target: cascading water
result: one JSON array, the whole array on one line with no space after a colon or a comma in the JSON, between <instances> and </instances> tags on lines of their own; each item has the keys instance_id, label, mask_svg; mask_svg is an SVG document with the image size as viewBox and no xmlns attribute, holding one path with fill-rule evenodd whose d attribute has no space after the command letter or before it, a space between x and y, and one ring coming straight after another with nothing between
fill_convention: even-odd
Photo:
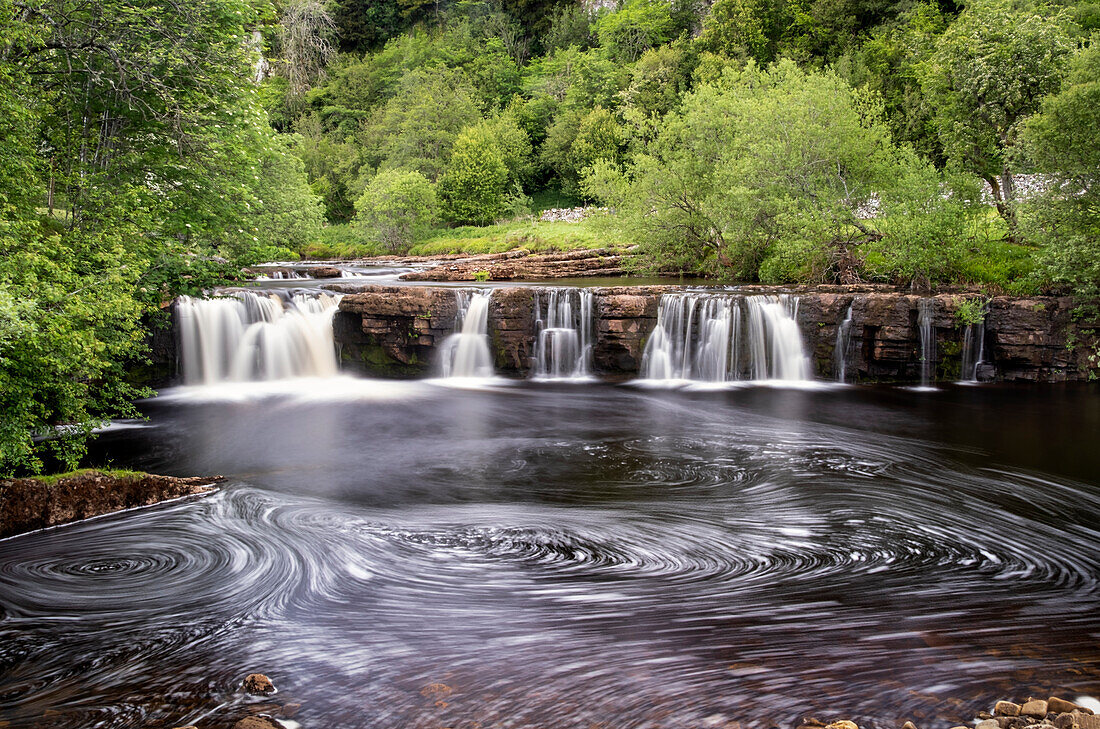
<instances>
[{"instance_id":1,"label":"cascading water","mask_svg":"<svg viewBox=\"0 0 1100 729\"><path fill-rule=\"evenodd\" d=\"M340 298L324 293L314 296L299 293L284 299L274 294L237 292L224 298L200 299L184 296L178 300L176 309L184 380L188 384L211 384L304 377L329 377L338 374L331 322Z\"/></svg>"},{"instance_id":2,"label":"cascading water","mask_svg":"<svg viewBox=\"0 0 1100 729\"><path fill-rule=\"evenodd\" d=\"M296 271L291 270L285 271L274 270L269 273L263 273L256 277L255 281L288 280L299 280L309 278Z\"/></svg>"},{"instance_id":3,"label":"cascading water","mask_svg":"<svg viewBox=\"0 0 1100 729\"><path fill-rule=\"evenodd\" d=\"M458 308L455 323L455 333L445 339L440 350L440 375L445 378L485 378L493 376L494 371L487 333L487 323L490 294L480 292L472 293L460 291L456 293Z\"/></svg>"},{"instance_id":4,"label":"cascading water","mask_svg":"<svg viewBox=\"0 0 1100 729\"><path fill-rule=\"evenodd\" d=\"M926 388L932 386L936 355L935 331L932 325L934 312L934 299L927 298L919 300L918 307L918 324L920 337L921 357L920 365L921 387Z\"/></svg>"},{"instance_id":5,"label":"cascading water","mask_svg":"<svg viewBox=\"0 0 1100 729\"><path fill-rule=\"evenodd\" d=\"M968 324L965 330L962 350L961 371L961 380L968 382L978 382L978 370L984 359L985 323L984 319L977 323Z\"/></svg>"},{"instance_id":6,"label":"cascading water","mask_svg":"<svg viewBox=\"0 0 1100 729\"><path fill-rule=\"evenodd\" d=\"M591 372L593 329L593 296L590 291L582 289L555 289L543 293L536 290L534 310L536 338L534 356L533 376L537 379L563 379L589 377Z\"/></svg>"},{"instance_id":7,"label":"cascading water","mask_svg":"<svg viewBox=\"0 0 1100 729\"><path fill-rule=\"evenodd\" d=\"M834 349L834 368L838 382L842 383L846 382L846 373L851 334L853 304L850 304L844 318L838 325L836 341Z\"/></svg>"},{"instance_id":8,"label":"cascading water","mask_svg":"<svg viewBox=\"0 0 1100 729\"><path fill-rule=\"evenodd\" d=\"M659 308L657 326L647 342L641 369L641 378L655 380L692 380L710 382L722 382L741 379L802 381L810 379L810 369L797 323L798 299L790 296L734 296L697 293L663 294Z\"/></svg>"}]
</instances>

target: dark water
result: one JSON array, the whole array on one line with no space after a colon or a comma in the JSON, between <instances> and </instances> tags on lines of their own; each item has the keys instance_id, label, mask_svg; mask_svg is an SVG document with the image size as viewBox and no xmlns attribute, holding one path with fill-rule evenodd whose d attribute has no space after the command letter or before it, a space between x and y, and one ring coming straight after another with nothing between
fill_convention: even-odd
<instances>
[{"instance_id":1,"label":"dark water","mask_svg":"<svg viewBox=\"0 0 1100 729\"><path fill-rule=\"evenodd\" d=\"M1100 394L1089 388L949 388L936 394L872 388L799 391L753 388L716 392L666 392L607 386L537 386L515 383L464 391L432 384L335 380L314 388L293 383L265 396L247 386L214 391L221 399L177 392L148 404L149 426L111 431L101 437L99 457L168 473L224 473L229 484L214 497L172 503L0 542L0 717L12 727L207 726L242 709L235 687L248 671L267 672L281 689L276 703L299 702L302 727L652 727L791 726L803 714L851 717L865 726L951 727L1002 697L1100 695Z\"/></svg>"}]
</instances>

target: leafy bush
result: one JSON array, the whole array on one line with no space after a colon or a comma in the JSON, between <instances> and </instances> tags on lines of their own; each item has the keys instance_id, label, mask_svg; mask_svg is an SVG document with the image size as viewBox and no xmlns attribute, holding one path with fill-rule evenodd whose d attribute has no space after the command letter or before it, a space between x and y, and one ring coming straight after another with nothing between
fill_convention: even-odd
<instances>
[{"instance_id":1,"label":"leafy bush","mask_svg":"<svg viewBox=\"0 0 1100 729\"><path fill-rule=\"evenodd\" d=\"M376 175L356 203L357 215L356 222L368 239L381 243L389 253L404 253L414 241L432 226L438 218L438 203L433 185L419 172L414 170L387 170Z\"/></svg>"}]
</instances>

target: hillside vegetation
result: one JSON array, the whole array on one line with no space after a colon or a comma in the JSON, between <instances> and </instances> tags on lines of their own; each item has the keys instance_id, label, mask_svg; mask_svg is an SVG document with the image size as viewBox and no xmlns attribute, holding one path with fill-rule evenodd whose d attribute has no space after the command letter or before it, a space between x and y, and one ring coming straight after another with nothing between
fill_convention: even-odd
<instances>
[{"instance_id":1,"label":"hillside vegetation","mask_svg":"<svg viewBox=\"0 0 1100 729\"><path fill-rule=\"evenodd\" d=\"M1100 25L1098 2L1008 0L631 0L598 9L581 2L441 0L194 0L187 2L0 0L0 473L40 470L44 457L75 466L90 432L107 417L129 412L140 391L125 383L124 367L143 352L147 325L165 320L162 307L180 293L196 294L236 276L242 265L301 256L465 252L635 245L640 270L695 272L723 280L783 282L880 281L900 284L964 283L1017 292L1056 288L1093 296L1100 288L1100 49L1092 40ZM535 222L540 209L590 203L613 211L578 224ZM1040 174L1040 191L1023 200L1017 195L1019 173Z\"/></svg>"}]
</instances>

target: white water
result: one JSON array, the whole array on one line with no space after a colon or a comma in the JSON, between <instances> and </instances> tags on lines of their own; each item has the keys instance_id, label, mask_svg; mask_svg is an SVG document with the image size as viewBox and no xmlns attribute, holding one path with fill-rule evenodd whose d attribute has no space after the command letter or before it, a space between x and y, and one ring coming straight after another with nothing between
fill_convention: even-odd
<instances>
[{"instance_id":1,"label":"white water","mask_svg":"<svg viewBox=\"0 0 1100 729\"><path fill-rule=\"evenodd\" d=\"M593 296L590 291L582 289L551 289L546 292L536 291L534 309L536 338L534 356L533 376L538 379L572 379L589 377L592 371L593 323Z\"/></svg>"},{"instance_id":2,"label":"white water","mask_svg":"<svg viewBox=\"0 0 1100 729\"><path fill-rule=\"evenodd\" d=\"M845 317L838 326L837 335L834 351L834 366L837 382L845 383L852 324L852 303L847 310Z\"/></svg>"},{"instance_id":3,"label":"white water","mask_svg":"<svg viewBox=\"0 0 1100 729\"><path fill-rule=\"evenodd\" d=\"M806 381L811 379L809 360L806 356L797 322L798 298L788 296L752 296L744 297L697 293L664 294L660 302L657 325L646 344L640 375L645 380L690 380L706 382L724 382L742 379L763 380Z\"/></svg>"},{"instance_id":4,"label":"white water","mask_svg":"<svg viewBox=\"0 0 1100 729\"><path fill-rule=\"evenodd\" d=\"M256 277L255 281L288 280L299 280L309 278L295 271L291 270L289 271L273 271L268 274L262 274Z\"/></svg>"},{"instance_id":5,"label":"white water","mask_svg":"<svg viewBox=\"0 0 1100 729\"><path fill-rule=\"evenodd\" d=\"M935 330L932 325L934 309L934 300L929 298L920 300L918 304L918 324L920 336L921 358L921 388L928 388L932 385L936 356Z\"/></svg>"},{"instance_id":6,"label":"white water","mask_svg":"<svg viewBox=\"0 0 1100 729\"><path fill-rule=\"evenodd\" d=\"M968 382L978 382L978 370L984 359L985 320L978 323L967 325L964 335L961 366L961 380Z\"/></svg>"},{"instance_id":7,"label":"white water","mask_svg":"<svg viewBox=\"0 0 1100 729\"><path fill-rule=\"evenodd\" d=\"M176 307L184 382L193 385L211 385L229 382L243 382L302 377L331 377L338 373L331 321L340 298L324 293L317 296L297 294L285 300L273 294L238 292L228 297L209 299L181 297Z\"/></svg>"},{"instance_id":8,"label":"white water","mask_svg":"<svg viewBox=\"0 0 1100 729\"><path fill-rule=\"evenodd\" d=\"M487 333L487 322L490 297L488 293L471 293L459 291L456 295L458 302L458 310L455 323L455 333L447 337L441 345L440 354L440 375L445 378L487 378L493 376L494 371Z\"/></svg>"}]
</instances>

